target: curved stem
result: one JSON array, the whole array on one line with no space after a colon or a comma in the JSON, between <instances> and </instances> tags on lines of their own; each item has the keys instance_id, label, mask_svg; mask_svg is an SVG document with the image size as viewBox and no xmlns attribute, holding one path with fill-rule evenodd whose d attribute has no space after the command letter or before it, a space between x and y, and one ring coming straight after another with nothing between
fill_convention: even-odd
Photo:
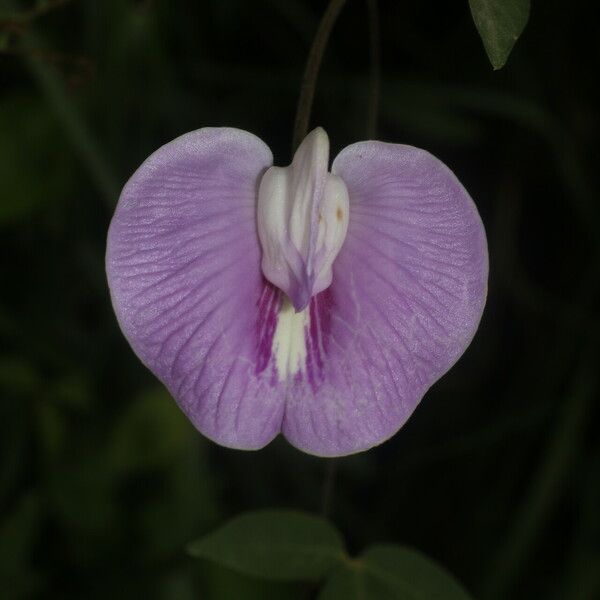
<instances>
[{"instance_id":1,"label":"curved stem","mask_svg":"<svg viewBox=\"0 0 600 600\"><path fill-rule=\"evenodd\" d=\"M380 29L379 14L377 0L366 0L368 15L368 21L370 44L370 89L368 105L366 135L367 139L374 139L376 135L378 113L381 75L380 58L381 53L380 36Z\"/></svg>"},{"instance_id":2,"label":"curved stem","mask_svg":"<svg viewBox=\"0 0 600 600\"><path fill-rule=\"evenodd\" d=\"M327 461L325 477L323 483L321 503L321 515L326 518L329 515L333 498L334 486L338 459L334 458L329 458Z\"/></svg>"},{"instance_id":3,"label":"curved stem","mask_svg":"<svg viewBox=\"0 0 600 600\"><path fill-rule=\"evenodd\" d=\"M308 132L308 129L317 80L322 60L332 28L346 0L330 0L321 20L309 53L303 77L294 126L293 145L294 152Z\"/></svg>"}]
</instances>

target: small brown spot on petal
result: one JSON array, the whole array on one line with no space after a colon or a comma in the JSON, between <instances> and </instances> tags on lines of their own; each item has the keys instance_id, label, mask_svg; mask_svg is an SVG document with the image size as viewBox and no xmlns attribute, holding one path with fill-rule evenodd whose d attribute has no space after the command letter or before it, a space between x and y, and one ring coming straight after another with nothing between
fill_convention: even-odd
<instances>
[{"instance_id":1,"label":"small brown spot on petal","mask_svg":"<svg viewBox=\"0 0 600 600\"><path fill-rule=\"evenodd\" d=\"M338 220L341 221L343 218L343 213L341 208L339 206L337 209L336 215Z\"/></svg>"}]
</instances>

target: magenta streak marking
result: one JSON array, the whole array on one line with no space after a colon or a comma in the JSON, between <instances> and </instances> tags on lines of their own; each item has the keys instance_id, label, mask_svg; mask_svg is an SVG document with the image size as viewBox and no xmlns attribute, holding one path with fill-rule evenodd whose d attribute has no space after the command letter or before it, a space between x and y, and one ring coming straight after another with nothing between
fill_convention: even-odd
<instances>
[{"instance_id":1,"label":"magenta streak marking","mask_svg":"<svg viewBox=\"0 0 600 600\"><path fill-rule=\"evenodd\" d=\"M259 320L261 316L268 315L272 307L272 304L275 298L272 288L265 285L258 304L258 312ZM268 328L268 319L264 318L258 328L258 341L262 340L266 331Z\"/></svg>"},{"instance_id":2,"label":"magenta streak marking","mask_svg":"<svg viewBox=\"0 0 600 600\"><path fill-rule=\"evenodd\" d=\"M310 328L309 335L311 342L311 346L316 359L316 365L321 372L322 368L322 359L319 345L319 333L318 310L318 298L319 295L311 299L310 314Z\"/></svg>"},{"instance_id":3,"label":"magenta streak marking","mask_svg":"<svg viewBox=\"0 0 600 600\"><path fill-rule=\"evenodd\" d=\"M330 314L332 303L332 297L329 289L313 297L310 304L310 327L306 332L307 354L307 373L309 383L314 391L324 379L324 367L326 358L331 319Z\"/></svg>"},{"instance_id":4,"label":"magenta streak marking","mask_svg":"<svg viewBox=\"0 0 600 600\"><path fill-rule=\"evenodd\" d=\"M310 324L308 329L305 333L305 341L307 349L306 371L309 384L315 392L317 381L317 372L315 358L318 359L319 353L317 336L316 313L316 297L311 297L309 308Z\"/></svg>"},{"instance_id":5,"label":"magenta streak marking","mask_svg":"<svg viewBox=\"0 0 600 600\"><path fill-rule=\"evenodd\" d=\"M294 377L294 382L301 382L306 375L309 384L314 391L323 380L325 359L327 352L331 321L330 314L333 302L330 290L325 291L311 298L309 305L310 325L305 331L305 340L307 349L306 370L305 375L300 371ZM272 345L276 327L278 315L282 302L282 292L267 280L263 280L263 289L256 303L257 313L255 330L256 336L256 358L255 375L262 373L271 365L270 374L270 383L274 386L278 384L276 369L272 361Z\"/></svg>"},{"instance_id":6,"label":"magenta streak marking","mask_svg":"<svg viewBox=\"0 0 600 600\"><path fill-rule=\"evenodd\" d=\"M334 300L333 293L330 287L318 295L319 303L319 309L317 312L319 321L318 326L320 346L322 349L322 356L320 352L321 359L327 355L329 347L329 342L331 327L331 318L332 310L334 310ZM324 367L322 361L320 364L321 368Z\"/></svg>"},{"instance_id":7,"label":"magenta streak marking","mask_svg":"<svg viewBox=\"0 0 600 600\"><path fill-rule=\"evenodd\" d=\"M257 358L255 372L257 375L263 372L267 367L271 358L273 338L277 322L277 317L281 304L281 294L280 290L265 280L263 282L263 291L257 303L257 319L256 324L257 346Z\"/></svg>"}]
</instances>

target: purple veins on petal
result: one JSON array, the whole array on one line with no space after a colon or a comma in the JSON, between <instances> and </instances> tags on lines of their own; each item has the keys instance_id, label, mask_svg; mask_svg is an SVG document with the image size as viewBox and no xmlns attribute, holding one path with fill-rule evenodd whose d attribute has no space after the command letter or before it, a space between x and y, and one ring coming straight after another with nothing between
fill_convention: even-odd
<instances>
[{"instance_id":1,"label":"purple veins on petal","mask_svg":"<svg viewBox=\"0 0 600 600\"><path fill-rule=\"evenodd\" d=\"M178 138L149 157L125 186L109 231L107 254L107 273L115 311L125 335L142 361L164 382L186 414L201 432L222 445L247 449L263 447L280 431L294 445L309 453L332 456L357 452L377 445L395 433L409 417L426 391L463 353L475 333L485 303L488 267L485 233L473 201L449 169L430 154L409 146L364 141L345 148L334 161L331 175L328 171L328 139L322 129L311 133L289 167L271 169L271 151L256 137L238 129L201 129Z\"/></svg>"},{"instance_id":2,"label":"purple veins on petal","mask_svg":"<svg viewBox=\"0 0 600 600\"><path fill-rule=\"evenodd\" d=\"M271 152L264 143L249 133L234 129L216 128L191 132L160 148L136 172L124 188L109 231L106 264L113 305L123 332L140 358L163 382L196 427L210 438L224 445L241 448L264 447L280 430L284 400L268 381L254 375L257 358L256 332L257 306L264 282L260 269L260 249L256 232L256 195L260 178L272 162Z\"/></svg>"},{"instance_id":3,"label":"purple veins on petal","mask_svg":"<svg viewBox=\"0 0 600 600\"><path fill-rule=\"evenodd\" d=\"M276 286L265 280L263 288L258 304L256 333L257 337L257 357L255 373L257 376L264 371L270 363L271 359L273 339L277 322L277 318L282 302L282 292Z\"/></svg>"}]
</instances>

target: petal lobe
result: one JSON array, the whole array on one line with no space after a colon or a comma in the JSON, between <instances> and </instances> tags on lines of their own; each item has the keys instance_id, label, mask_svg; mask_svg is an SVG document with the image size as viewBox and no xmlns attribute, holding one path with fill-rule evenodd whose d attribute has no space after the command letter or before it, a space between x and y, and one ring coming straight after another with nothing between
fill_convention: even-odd
<instances>
[{"instance_id":1,"label":"petal lobe","mask_svg":"<svg viewBox=\"0 0 600 600\"><path fill-rule=\"evenodd\" d=\"M186 134L159 149L143 163L124 188L109 230L106 261L108 279L113 305L123 332L139 357L163 382L192 422L208 437L226 446L251 449L264 446L279 432L283 411L283 397L274 389L268 376L257 368L262 359L256 331L261 318L260 302L265 285L260 269L260 249L256 228L256 198L259 179L272 162L270 150L261 140L244 131L228 128L206 128Z\"/></svg>"}]
</instances>

